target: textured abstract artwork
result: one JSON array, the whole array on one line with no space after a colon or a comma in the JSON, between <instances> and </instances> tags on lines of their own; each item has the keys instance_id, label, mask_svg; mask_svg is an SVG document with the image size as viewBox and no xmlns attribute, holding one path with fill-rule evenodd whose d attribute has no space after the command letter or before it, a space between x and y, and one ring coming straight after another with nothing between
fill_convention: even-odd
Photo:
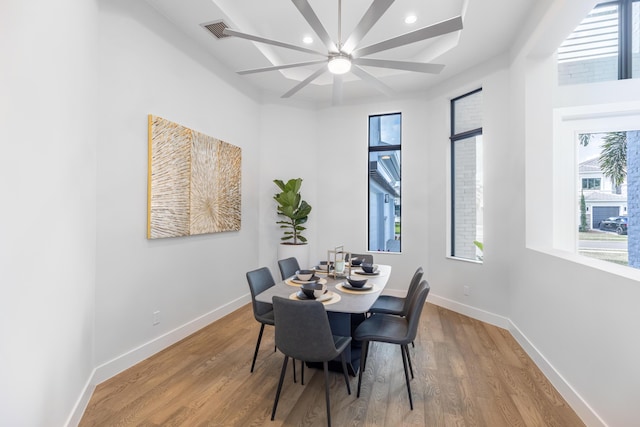
<instances>
[{"instance_id":1,"label":"textured abstract artwork","mask_svg":"<svg viewBox=\"0 0 640 427\"><path fill-rule=\"evenodd\" d=\"M185 127L157 116L149 115L149 157L147 238L151 239L240 230L241 221L241 148Z\"/></svg>"}]
</instances>

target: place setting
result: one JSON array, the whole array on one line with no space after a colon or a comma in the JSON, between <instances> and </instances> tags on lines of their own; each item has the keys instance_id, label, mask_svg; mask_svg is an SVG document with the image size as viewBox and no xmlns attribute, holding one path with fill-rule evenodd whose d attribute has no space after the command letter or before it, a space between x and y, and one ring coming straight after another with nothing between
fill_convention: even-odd
<instances>
[{"instance_id":1,"label":"place setting","mask_svg":"<svg viewBox=\"0 0 640 427\"><path fill-rule=\"evenodd\" d=\"M327 280L316 275L314 270L308 269L310 270L298 270L295 275L290 278L285 280L285 284L286 283L291 286L300 286L304 284L316 283L325 284L327 283Z\"/></svg>"},{"instance_id":2,"label":"place setting","mask_svg":"<svg viewBox=\"0 0 640 427\"><path fill-rule=\"evenodd\" d=\"M358 278L347 277L346 281L339 283L335 285L336 289L346 293L357 294L364 294L379 291L375 284L368 283L368 279L364 279Z\"/></svg>"},{"instance_id":3,"label":"place setting","mask_svg":"<svg viewBox=\"0 0 640 427\"><path fill-rule=\"evenodd\" d=\"M376 276L380 275L380 271L377 264L373 264L363 263L360 265L360 269L356 269L351 272L353 274L365 276Z\"/></svg>"},{"instance_id":4,"label":"place setting","mask_svg":"<svg viewBox=\"0 0 640 427\"><path fill-rule=\"evenodd\" d=\"M321 302L324 304L332 304L337 302L341 299L340 295L328 289L325 280L324 283L320 283L320 281L304 283L300 285L300 289L289 296L289 299L298 300L313 300Z\"/></svg>"}]
</instances>

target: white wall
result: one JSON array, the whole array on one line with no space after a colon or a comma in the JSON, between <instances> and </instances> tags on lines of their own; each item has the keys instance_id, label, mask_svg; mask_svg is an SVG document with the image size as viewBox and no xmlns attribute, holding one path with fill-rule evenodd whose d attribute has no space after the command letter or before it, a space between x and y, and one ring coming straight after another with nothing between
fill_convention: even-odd
<instances>
[{"instance_id":1,"label":"white wall","mask_svg":"<svg viewBox=\"0 0 640 427\"><path fill-rule=\"evenodd\" d=\"M277 263L277 249L283 234L276 222L283 218L277 215L277 203L272 198L279 190L272 180L277 179L285 181L296 178L302 178L301 196L313 207L306 228L302 235L308 239L309 250L317 247L316 237L318 210L322 202L319 195L321 182L317 177L325 172L325 162L316 152L318 122L314 111L308 109L272 104L262 106L260 113L260 165L259 196L260 261L258 266L269 266L275 279L279 279L280 275ZM301 265L302 268L307 268L307 265Z\"/></svg>"},{"instance_id":2,"label":"white wall","mask_svg":"<svg viewBox=\"0 0 640 427\"><path fill-rule=\"evenodd\" d=\"M2 198L0 216L0 424L7 426L63 426L86 383L92 370L95 269L95 178L96 174L95 93L95 27L98 12L94 0L29 1L11 0L0 2L0 190Z\"/></svg>"},{"instance_id":3,"label":"white wall","mask_svg":"<svg viewBox=\"0 0 640 427\"><path fill-rule=\"evenodd\" d=\"M511 257L510 314L513 332L588 425L636 426L640 417L640 371L637 361L640 356L640 342L635 338L640 320L640 312L636 308L640 295L640 284L624 275L605 271L605 262L583 258L571 253L554 249L554 228L562 229L568 218L562 214L564 201L554 195L561 194L566 184L553 148L562 142L554 140L553 107L585 106L589 104L604 105L638 97L640 86L638 80L559 89L555 86L556 74L549 35L568 11L587 2L574 1L552 10L539 22L534 36L518 53L511 70L512 94L511 113L509 117L513 122L513 154L517 163L524 163L526 171L514 174L514 181L526 187L526 193L512 193L515 217L526 221L526 241L523 227L513 227L511 238L515 243Z\"/></svg>"},{"instance_id":4,"label":"white wall","mask_svg":"<svg viewBox=\"0 0 640 427\"><path fill-rule=\"evenodd\" d=\"M201 326L248 302L248 288L243 273L257 266L259 249L258 221L260 130L260 112L258 104L231 86L206 67L216 67L214 60L193 49L193 43L145 3L121 0L100 2L98 142L97 211L96 362L100 368L96 380L102 380ZM242 222L240 231L179 238L146 240L147 191L147 114L154 114L238 146L242 148ZM153 311L160 311L161 324L152 326Z\"/></svg>"}]
</instances>

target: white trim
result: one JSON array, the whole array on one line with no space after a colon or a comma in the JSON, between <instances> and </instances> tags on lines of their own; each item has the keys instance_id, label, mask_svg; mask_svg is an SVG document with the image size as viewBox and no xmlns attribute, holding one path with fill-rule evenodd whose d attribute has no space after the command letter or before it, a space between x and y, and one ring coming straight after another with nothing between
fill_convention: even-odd
<instances>
[{"instance_id":1,"label":"white trim","mask_svg":"<svg viewBox=\"0 0 640 427\"><path fill-rule=\"evenodd\" d=\"M607 427L607 425L589 405L531 342L513 322L509 318L472 307L437 295L429 294L427 301L434 304L451 310L470 317L508 330L515 339L552 384L586 425L593 427Z\"/></svg>"},{"instance_id":2,"label":"white trim","mask_svg":"<svg viewBox=\"0 0 640 427\"><path fill-rule=\"evenodd\" d=\"M455 301L430 293L426 301L456 312L504 329L509 329L510 321L508 318Z\"/></svg>"},{"instance_id":3,"label":"white trim","mask_svg":"<svg viewBox=\"0 0 640 427\"><path fill-rule=\"evenodd\" d=\"M197 318L125 353L95 368L86 384L67 421L66 426L74 426L78 424L82 417L97 384L99 384L170 346L238 309L251 301L250 294L246 294Z\"/></svg>"},{"instance_id":4,"label":"white trim","mask_svg":"<svg viewBox=\"0 0 640 427\"><path fill-rule=\"evenodd\" d=\"M554 386L557 390L586 425L592 427L607 427L607 425L590 406L579 394L528 339L513 322L509 320L510 326L508 329L511 334Z\"/></svg>"}]
</instances>

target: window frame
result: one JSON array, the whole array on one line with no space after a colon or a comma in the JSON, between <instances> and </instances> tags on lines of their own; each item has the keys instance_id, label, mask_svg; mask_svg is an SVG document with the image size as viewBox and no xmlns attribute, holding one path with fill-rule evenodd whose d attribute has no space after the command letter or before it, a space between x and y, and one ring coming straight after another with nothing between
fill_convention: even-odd
<instances>
[{"instance_id":1,"label":"window frame","mask_svg":"<svg viewBox=\"0 0 640 427\"><path fill-rule=\"evenodd\" d=\"M478 262L482 263L482 261L460 257L455 255L455 235L456 231L455 224L455 182L455 143L462 140L483 135L483 126L456 134L455 129L456 124L455 119L455 106L457 101L480 92L484 89L480 87L471 91L451 99L450 104L450 160L451 164L450 177L451 186L450 191L451 200L450 237L449 256L455 259L474 262Z\"/></svg>"},{"instance_id":2,"label":"window frame","mask_svg":"<svg viewBox=\"0 0 640 427\"><path fill-rule=\"evenodd\" d=\"M389 253L398 254L402 253L402 164L402 121L402 113L398 111L388 113L372 114L368 115L367 124L367 135L368 133L367 144L368 148L367 153L367 184L368 188L367 195L367 252ZM386 152L389 151L398 151L400 160L399 168L400 186L400 207L398 215L400 219L399 246L398 251L388 251L373 249L371 247L371 214L370 210L371 204L371 182L370 173L371 153L380 152ZM399 138L400 144L386 145L381 145L371 146L371 119L375 117L394 116L399 116ZM394 225L395 228L395 220Z\"/></svg>"}]
</instances>

